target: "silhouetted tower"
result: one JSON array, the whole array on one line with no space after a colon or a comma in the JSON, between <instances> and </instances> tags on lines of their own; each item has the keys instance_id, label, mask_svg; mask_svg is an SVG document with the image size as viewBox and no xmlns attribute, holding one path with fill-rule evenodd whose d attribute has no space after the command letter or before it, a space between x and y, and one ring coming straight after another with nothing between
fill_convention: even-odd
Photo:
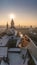
<instances>
[{"instance_id":1,"label":"silhouetted tower","mask_svg":"<svg viewBox=\"0 0 37 65\"><path fill-rule=\"evenodd\" d=\"M14 28L14 20L12 18L11 23L11 28Z\"/></svg>"},{"instance_id":2,"label":"silhouetted tower","mask_svg":"<svg viewBox=\"0 0 37 65\"><path fill-rule=\"evenodd\" d=\"M29 27L32 28L32 25Z\"/></svg>"},{"instance_id":3,"label":"silhouetted tower","mask_svg":"<svg viewBox=\"0 0 37 65\"><path fill-rule=\"evenodd\" d=\"M6 27L8 30L8 21Z\"/></svg>"}]
</instances>

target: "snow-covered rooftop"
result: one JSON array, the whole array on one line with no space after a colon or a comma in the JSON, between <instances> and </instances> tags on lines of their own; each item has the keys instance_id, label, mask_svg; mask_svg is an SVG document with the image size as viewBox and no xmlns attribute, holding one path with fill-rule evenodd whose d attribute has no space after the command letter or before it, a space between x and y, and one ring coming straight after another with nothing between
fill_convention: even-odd
<instances>
[{"instance_id":1,"label":"snow-covered rooftop","mask_svg":"<svg viewBox=\"0 0 37 65\"><path fill-rule=\"evenodd\" d=\"M7 51L13 51L11 52L16 51L21 51L21 49L19 48L11 48Z\"/></svg>"},{"instance_id":2,"label":"snow-covered rooftop","mask_svg":"<svg viewBox=\"0 0 37 65\"><path fill-rule=\"evenodd\" d=\"M10 65L28 65L28 60L30 59L26 58L26 60L24 64L24 59L22 59L22 56L20 52L20 54L18 53L10 53L9 51L8 56L10 60L9 61ZM17 47L15 51L19 51L21 49L17 49ZM13 48L12 52L14 50ZM26 55L26 54L25 53L25 55Z\"/></svg>"},{"instance_id":3,"label":"snow-covered rooftop","mask_svg":"<svg viewBox=\"0 0 37 65\"><path fill-rule=\"evenodd\" d=\"M28 58L26 58L26 62L23 64L24 60L22 59L21 54L22 54L26 55L27 50L24 49L26 48L20 48L22 49L18 48L12 48L8 49L7 47L4 47L7 43L12 37L12 36L4 35L0 40L0 57L7 57L7 51L11 51L11 52L8 52L8 56L10 65L27 65L28 65L27 61L28 63ZM27 45L26 49L29 49L31 54L32 54L32 55L37 57L37 53L35 53L37 52L37 48L34 44L32 40L26 35L25 34L25 39L27 36L28 40L29 38L31 42L26 41L30 44L28 45ZM20 38L16 37L15 37L17 33L17 31L13 29L9 29L7 32L7 33L11 33L15 35L14 36L13 35L14 39L17 39L17 42L16 47L17 47L21 39L21 37L23 37L22 33L21 35L20 33ZM14 52L18 52L21 51L23 53L20 54L16 53L10 53L14 51ZM25 41L25 43L26 43L26 42ZM35 52L34 52L34 51L35 51Z\"/></svg>"},{"instance_id":4,"label":"snow-covered rooftop","mask_svg":"<svg viewBox=\"0 0 37 65\"><path fill-rule=\"evenodd\" d=\"M9 39L10 38L6 35L1 38L3 39L0 39L0 46L5 46L7 43Z\"/></svg>"},{"instance_id":5,"label":"snow-covered rooftop","mask_svg":"<svg viewBox=\"0 0 37 65\"><path fill-rule=\"evenodd\" d=\"M7 57L7 53L8 49L7 47L0 47L0 57Z\"/></svg>"}]
</instances>

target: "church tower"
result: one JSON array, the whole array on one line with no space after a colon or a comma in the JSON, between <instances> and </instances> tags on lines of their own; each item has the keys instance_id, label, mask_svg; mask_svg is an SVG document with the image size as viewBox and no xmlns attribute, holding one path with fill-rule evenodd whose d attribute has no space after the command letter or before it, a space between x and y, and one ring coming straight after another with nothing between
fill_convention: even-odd
<instances>
[{"instance_id":1,"label":"church tower","mask_svg":"<svg viewBox=\"0 0 37 65\"><path fill-rule=\"evenodd\" d=\"M14 28L14 20L12 18L11 23L11 28Z\"/></svg>"},{"instance_id":2,"label":"church tower","mask_svg":"<svg viewBox=\"0 0 37 65\"><path fill-rule=\"evenodd\" d=\"M6 29L8 29L8 23L7 21Z\"/></svg>"}]
</instances>

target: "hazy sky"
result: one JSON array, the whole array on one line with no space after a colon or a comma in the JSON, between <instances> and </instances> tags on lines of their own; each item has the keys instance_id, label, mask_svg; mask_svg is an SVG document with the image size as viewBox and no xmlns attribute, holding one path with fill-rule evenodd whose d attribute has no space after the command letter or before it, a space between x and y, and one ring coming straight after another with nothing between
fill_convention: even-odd
<instances>
[{"instance_id":1,"label":"hazy sky","mask_svg":"<svg viewBox=\"0 0 37 65\"><path fill-rule=\"evenodd\" d=\"M37 26L37 0L0 0L0 25L6 25L7 22L7 20L10 25L9 13L10 15L11 13L15 15L15 20L14 18L15 24L16 25L20 25L18 24L23 25L31 26L29 25Z\"/></svg>"}]
</instances>

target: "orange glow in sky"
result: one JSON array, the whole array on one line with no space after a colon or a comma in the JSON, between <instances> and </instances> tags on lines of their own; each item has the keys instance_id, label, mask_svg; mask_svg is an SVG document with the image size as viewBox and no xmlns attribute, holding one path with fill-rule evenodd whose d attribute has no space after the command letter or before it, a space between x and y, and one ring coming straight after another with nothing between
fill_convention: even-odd
<instances>
[{"instance_id":1,"label":"orange glow in sky","mask_svg":"<svg viewBox=\"0 0 37 65\"><path fill-rule=\"evenodd\" d=\"M11 20L13 17L15 25L19 25L20 24L22 26L28 26L32 25L33 26L37 26L37 2L34 2L37 0L0 0L0 25L6 25L7 21L10 26Z\"/></svg>"},{"instance_id":2,"label":"orange glow in sky","mask_svg":"<svg viewBox=\"0 0 37 65\"><path fill-rule=\"evenodd\" d=\"M2 15L2 19L1 17L0 22L1 20L0 25L6 25L7 21L10 26L11 20L11 19L15 19L14 20L15 25L19 25L19 24L23 26L31 26L29 25L37 26L37 18L34 16L29 15L31 14L27 15L18 15L14 14L13 16L13 14L9 14L9 16L7 15L5 16L4 14L4 18ZM36 20L36 24L35 22ZM15 16L16 16L16 17L15 18Z\"/></svg>"}]
</instances>

